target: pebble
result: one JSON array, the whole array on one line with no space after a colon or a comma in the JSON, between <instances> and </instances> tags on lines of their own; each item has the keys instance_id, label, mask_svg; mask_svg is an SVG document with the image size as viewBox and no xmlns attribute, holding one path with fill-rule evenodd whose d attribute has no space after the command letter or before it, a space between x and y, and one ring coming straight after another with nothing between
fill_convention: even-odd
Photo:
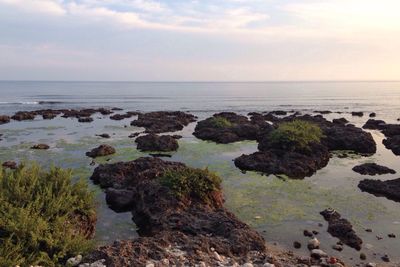
<instances>
[{"instance_id":1,"label":"pebble","mask_svg":"<svg viewBox=\"0 0 400 267\"><path fill-rule=\"evenodd\" d=\"M364 230L367 232L372 232L372 229L368 229L370 228Z\"/></svg>"},{"instance_id":2,"label":"pebble","mask_svg":"<svg viewBox=\"0 0 400 267\"><path fill-rule=\"evenodd\" d=\"M314 230L311 232L315 235L318 235L320 233L318 231Z\"/></svg>"},{"instance_id":3,"label":"pebble","mask_svg":"<svg viewBox=\"0 0 400 267\"><path fill-rule=\"evenodd\" d=\"M396 238L396 235L392 233L387 235L389 236L387 237L392 238Z\"/></svg>"},{"instance_id":4,"label":"pebble","mask_svg":"<svg viewBox=\"0 0 400 267\"><path fill-rule=\"evenodd\" d=\"M97 261L96 262L90 263L88 263L80 264L79 267L108 267L104 264L105 262L105 260L103 259Z\"/></svg>"},{"instance_id":5,"label":"pebble","mask_svg":"<svg viewBox=\"0 0 400 267\"><path fill-rule=\"evenodd\" d=\"M311 257L318 259L328 257L328 255L323 251L319 249L313 249L311 252Z\"/></svg>"},{"instance_id":6,"label":"pebble","mask_svg":"<svg viewBox=\"0 0 400 267\"><path fill-rule=\"evenodd\" d=\"M246 263L241 266L243 267L251 267L255 266L251 263Z\"/></svg>"},{"instance_id":7,"label":"pebble","mask_svg":"<svg viewBox=\"0 0 400 267\"><path fill-rule=\"evenodd\" d=\"M377 267L377 265L378 264L374 263L370 262L372 263L368 263L364 266L367 267Z\"/></svg>"},{"instance_id":8,"label":"pebble","mask_svg":"<svg viewBox=\"0 0 400 267\"><path fill-rule=\"evenodd\" d=\"M82 255L78 255L75 257L69 258L66 263L67 266L76 266L80 264L82 260Z\"/></svg>"},{"instance_id":9,"label":"pebble","mask_svg":"<svg viewBox=\"0 0 400 267\"><path fill-rule=\"evenodd\" d=\"M361 253L360 256L361 261L362 260L366 260L366 258L367 258L365 253Z\"/></svg>"},{"instance_id":10,"label":"pebble","mask_svg":"<svg viewBox=\"0 0 400 267\"><path fill-rule=\"evenodd\" d=\"M296 242L295 240L293 244L294 248L299 249L301 248L301 243L297 241Z\"/></svg>"},{"instance_id":11,"label":"pebble","mask_svg":"<svg viewBox=\"0 0 400 267\"><path fill-rule=\"evenodd\" d=\"M380 258L385 262L390 262L390 259L388 255L385 255Z\"/></svg>"},{"instance_id":12,"label":"pebble","mask_svg":"<svg viewBox=\"0 0 400 267\"><path fill-rule=\"evenodd\" d=\"M343 250L343 246L338 244L336 244L332 246L333 249L338 251L342 251Z\"/></svg>"},{"instance_id":13,"label":"pebble","mask_svg":"<svg viewBox=\"0 0 400 267\"><path fill-rule=\"evenodd\" d=\"M216 260L221 262L222 260L221 256L215 251L214 250L213 255Z\"/></svg>"},{"instance_id":14,"label":"pebble","mask_svg":"<svg viewBox=\"0 0 400 267\"><path fill-rule=\"evenodd\" d=\"M308 242L308 248L311 250L320 248L319 247L320 243L318 239L316 238L312 238L314 239L310 239Z\"/></svg>"},{"instance_id":15,"label":"pebble","mask_svg":"<svg viewBox=\"0 0 400 267\"><path fill-rule=\"evenodd\" d=\"M312 237L313 236L312 232L311 232L308 230L304 230L303 232L304 236L308 237Z\"/></svg>"},{"instance_id":16,"label":"pebble","mask_svg":"<svg viewBox=\"0 0 400 267\"><path fill-rule=\"evenodd\" d=\"M275 267L275 265L270 263L266 263L262 266L267 267Z\"/></svg>"},{"instance_id":17,"label":"pebble","mask_svg":"<svg viewBox=\"0 0 400 267\"><path fill-rule=\"evenodd\" d=\"M152 262L146 262L146 267L155 267L155 264Z\"/></svg>"}]
</instances>

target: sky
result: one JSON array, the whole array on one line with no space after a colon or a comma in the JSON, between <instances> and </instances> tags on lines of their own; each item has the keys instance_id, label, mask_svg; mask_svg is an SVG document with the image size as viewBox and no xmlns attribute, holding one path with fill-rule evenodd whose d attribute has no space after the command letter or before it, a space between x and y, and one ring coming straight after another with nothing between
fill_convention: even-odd
<instances>
[{"instance_id":1,"label":"sky","mask_svg":"<svg viewBox=\"0 0 400 267\"><path fill-rule=\"evenodd\" d=\"M0 80L49 80L132 81L276 81L319 80L400 80L400 1L394 0L192 0L0 0Z\"/></svg>"}]
</instances>

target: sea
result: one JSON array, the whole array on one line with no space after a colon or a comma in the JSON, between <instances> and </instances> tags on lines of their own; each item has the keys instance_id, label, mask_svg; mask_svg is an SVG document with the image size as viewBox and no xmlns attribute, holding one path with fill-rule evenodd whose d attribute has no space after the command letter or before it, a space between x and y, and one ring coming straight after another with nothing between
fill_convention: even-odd
<instances>
[{"instance_id":1,"label":"sea","mask_svg":"<svg viewBox=\"0 0 400 267\"><path fill-rule=\"evenodd\" d=\"M378 131L370 131L377 144L377 153L369 157L354 155L344 158L340 156L343 151L334 152L328 165L311 176L301 180L296 180L250 172L243 173L234 166L233 159L241 155L257 152L257 142L245 141L225 145L199 140L192 135L196 123L192 123L178 133L184 137L179 140L179 149L165 160L179 161L196 168L208 168L221 176L227 208L263 235L267 242L302 255L310 255L306 247L308 239L303 236L303 229L319 231L317 237L321 242L321 249L342 259L351 266L361 263L360 252L367 255L367 262L381 263L381 257L386 254L395 262L400 263L400 203L359 191L358 182L365 178L386 180L400 178L400 158L382 146L383 134ZM251 112L264 112L277 110L298 111L304 114L328 110L334 112L324 115L328 120L343 117L360 128L369 118L369 113L376 112L376 118L391 123L400 123L400 82L297 82L96 82L12 81L0 81L0 115L8 115L24 110L103 107L116 107L124 109L121 113L128 111L141 111L178 110L193 113L201 120L221 111L232 111L245 115ZM71 169L75 178L85 179L90 187L96 194L98 220L95 240L99 245L112 243L116 239L137 239L136 227L129 213L115 213L107 207L102 190L90 182L90 176L97 164L131 160L149 155L137 150L134 140L127 137L132 133L144 130L129 123L136 118L114 121L97 113L92 123L80 123L75 119L56 118L52 120L44 120L39 116L34 121L12 122L0 126L0 161L13 160L20 162L35 161L46 167L53 165ZM363 240L363 249L358 251L346 246L341 253L331 248L338 240L327 233L327 224L318 212L330 207L335 209L351 222L356 232ZM352 171L353 166L368 162L374 162L395 169L398 174L389 174L376 177L362 176ZM91 167L91 160L85 156L85 152L103 143L111 144L118 152L113 156L96 159L96 165ZM49 151L34 151L28 148L34 143L45 143L50 145ZM109 132L111 139L102 139L95 135ZM302 249L293 249L294 240L303 243ZM351 116L352 111L360 111L365 114L361 117ZM388 238L393 232L398 238ZM372 233L364 230L373 229Z\"/></svg>"}]
</instances>

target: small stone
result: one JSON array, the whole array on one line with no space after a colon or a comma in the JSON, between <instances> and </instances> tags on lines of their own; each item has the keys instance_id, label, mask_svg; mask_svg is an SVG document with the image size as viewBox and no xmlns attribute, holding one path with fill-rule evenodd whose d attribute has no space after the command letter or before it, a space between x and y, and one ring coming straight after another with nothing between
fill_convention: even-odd
<instances>
[{"instance_id":1,"label":"small stone","mask_svg":"<svg viewBox=\"0 0 400 267\"><path fill-rule=\"evenodd\" d=\"M213 255L216 260L221 262L222 260L220 255L215 251L214 250Z\"/></svg>"},{"instance_id":2,"label":"small stone","mask_svg":"<svg viewBox=\"0 0 400 267\"><path fill-rule=\"evenodd\" d=\"M304 236L308 237L312 237L313 236L312 232L311 232L308 230L304 230L303 233Z\"/></svg>"},{"instance_id":3,"label":"small stone","mask_svg":"<svg viewBox=\"0 0 400 267\"><path fill-rule=\"evenodd\" d=\"M333 249L338 251L342 251L343 250L343 246L341 245L336 244L332 246Z\"/></svg>"},{"instance_id":4,"label":"small stone","mask_svg":"<svg viewBox=\"0 0 400 267\"><path fill-rule=\"evenodd\" d=\"M377 265L378 264L374 263L370 262L372 263L368 263L364 266L367 267L377 267Z\"/></svg>"},{"instance_id":5,"label":"small stone","mask_svg":"<svg viewBox=\"0 0 400 267\"><path fill-rule=\"evenodd\" d=\"M296 242L295 240L293 244L294 248L299 249L301 248L301 243L297 241Z\"/></svg>"},{"instance_id":6,"label":"small stone","mask_svg":"<svg viewBox=\"0 0 400 267\"><path fill-rule=\"evenodd\" d=\"M50 148L49 145L45 144L35 144L37 145L33 145L31 148L31 149L40 150L46 150Z\"/></svg>"},{"instance_id":7,"label":"small stone","mask_svg":"<svg viewBox=\"0 0 400 267\"><path fill-rule=\"evenodd\" d=\"M318 259L323 258L325 258L329 256L323 251L319 249L313 249L311 252L311 257Z\"/></svg>"},{"instance_id":8,"label":"small stone","mask_svg":"<svg viewBox=\"0 0 400 267\"><path fill-rule=\"evenodd\" d=\"M387 237L392 238L396 238L396 235L392 233L387 235L389 236Z\"/></svg>"},{"instance_id":9,"label":"small stone","mask_svg":"<svg viewBox=\"0 0 400 267\"><path fill-rule=\"evenodd\" d=\"M155 267L155 264L152 262L148 261L147 263L146 261L146 267Z\"/></svg>"},{"instance_id":10,"label":"small stone","mask_svg":"<svg viewBox=\"0 0 400 267\"><path fill-rule=\"evenodd\" d=\"M384 238L380 236L376 236L376 237L378 240L382 240Z\"/></svg>"},{"instance_id":11,"label":"small stone","mask_svg":"<svg viewBox=\"0 0 400 267\"><path fill-rule=\"evenodd\" d=\"M251 263L246 263L241 266L243 267L251 267L255 266Z\"/></svg>"},{"instance_id":12,"label":"small stone","mask_svg":"<svg viewBox=\"0 0 400 267\"><path fill-rule=\"evenodd\" d=\"M266 263L262 266L267 267L275 267L275 265L270 263Z\"/></svg>"},{"instance_id":13,"label":"small stone","mask_svg":"<svg viewBox=\"0 0 400 267\"><path fill-rule=\"evenodd\" d=\"M368 229L370 228L364 230L367 232L372 232L372 229Z\"/></svg>"},{"instance_id":14,"label":"small stone","mask_svg":"<svg viewBox=\"0 0 400 267\"><path fill-rule=\"evenodd\" d=\"M390 262L390 259L388 255L385 255L380 258L385 262Z\"/></svg>"},{"instance_id":15,"label":"small stone","mask_svg":"<svg viewBox=\"0 0 400 267\"><path fill-rule=\"evenodd\" d=\"M361 253L360 256L361 261L362 260L366 260L366 258L367 258L365 253Z\"/></svg>"},{"instance_id":16,"label":"small stone","mask_svg":"<svg viewBox=\"0 0 400 267\"><path fill-rule=\"evenodd\" d=\"M80 264L82 260L82 255L78 255L75 257L69 258L66 263L67 266L76 266Z\"/></svg>"},{"instance_id":17,"label":"small stone","mask_svg":"<svg viewBox=\"0 0 400 267\"><path fill-rule=\"evenodd\" d=\"M314 239L310 239L308 242L308 248L311 250L320 248L319 247L320 243L318 239L316 238L312 238Z\"/></svg>"},{"instance_id":18,"label":"small stone","mask_svg":"<svg viewBox=\"0 0 400 267\"><path fill-rule=\"evenodd\" d=\"M254 219L261 219L261 216L255 216Z\"/></svg>"},{"instance_id":19,"label":"small stone","mask_svg":"<svg viewBox=\"0 0 400 267\"><path fill-rule=\"evenodd\" d=\"M169 266L170 263L168 259L164 259L160 261L162 262L161 263L167 266Z\"/></svg>"},{"instance_id":20,"label":"small stone","mask_svg":"<svg viewBox=\"0 0 400 267\"><path fill-rule=\"evenodd\" d=\"M314 230L311 232L315 235L318 235L320 233L318 231Z\"/></svg>"}]
</instances>

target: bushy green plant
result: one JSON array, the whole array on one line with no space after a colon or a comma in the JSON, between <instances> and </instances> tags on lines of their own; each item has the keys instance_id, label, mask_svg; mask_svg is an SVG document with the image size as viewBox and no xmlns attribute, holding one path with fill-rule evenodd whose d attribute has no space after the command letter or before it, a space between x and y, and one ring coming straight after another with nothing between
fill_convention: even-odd
<instances>
[{"instance_id":1,"label":"bushy green plant","mask_svg":"<svg viewBox=\"0 0 400 267\"><path fill-rule=\"evenodd\" d=\"M87 239L87 233L83 233L77 224L82 223L81 218L89 218L90 222L95 223L95 217L94 194L88 190L87 184L83 181L72 183L71 172L57 168L52 168L48 171L43 171L36 163L28 166L22 166L13 172L0 169L0 266L13 266L17 265L24 266L34 265L51 266L60 266L69 257L87 252L93 246L92 241Z\"/></svg>"},{"instance_id":2,"label":"bushy green plant","mask_svg":"<svg viewBox=\"0 0 400 267\"><path fill-rule=\"evenodd\" d=\"M232 123L228 120L226 118L219 116L214 117L210 118L210 121L215 128L228 128L233 126L233 123Z\"/></svg>"},{"instance_id":3,"label":"bushy green plant","mask_svg":"<svg viewBox=\"0 0 400 267\"><path fill-rule=\"evenodd\" d=\"M278 146L284 149L307 149L310 143L320 143L321 139L323 135L321 128L317 125L311 122L306 121L302 120L296 120L289 122L284 122L279 124L278 128L274 129L269 135L269 142L274 146Z\"/></svg>"},{"instance_id":4,"label":"bushy green plant","mask_svg":"<svg viewBox=\"0 0 400 267\"><path fill-rule=\"evenodd\" d=\"M177 170L170 170L166 171L164 175L160 179L161 184L170 188L175 196L178 198L182 198L191 196L199 199L205 202L210 202L210 195L213 191L217 191L221 189L221 178L207 169L182 168Z\"/></svg>"}]
</instances>

